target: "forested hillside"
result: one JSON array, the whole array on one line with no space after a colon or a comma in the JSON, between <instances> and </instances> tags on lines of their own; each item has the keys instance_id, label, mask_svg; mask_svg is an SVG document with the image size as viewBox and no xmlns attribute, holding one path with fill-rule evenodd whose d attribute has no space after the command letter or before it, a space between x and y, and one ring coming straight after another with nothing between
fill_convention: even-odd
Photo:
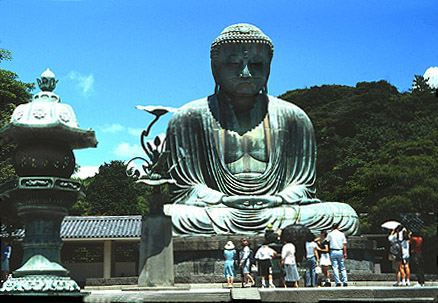
<instances>
[{"instance_id":1,"label":"forested hillside","mask_svg":"<svg viewBox=\"0 0 438 303\"><path fill-rule=\"evenodd\" d=\"M326 201L337 201L349 203L361 216L361 232L381 232L380 224L389 219L398 219L400 213L418 212L423 213L438 213L438 99L430 89L419 87L411 92L401 93L386 81L358 83L355 87L332 85L290 91L278 97L298 105L306 111L313 123L318 147L317 170L317 197ZM436 232L436 223L427 229L432 232Z\"/></svg>"}]
</instances>

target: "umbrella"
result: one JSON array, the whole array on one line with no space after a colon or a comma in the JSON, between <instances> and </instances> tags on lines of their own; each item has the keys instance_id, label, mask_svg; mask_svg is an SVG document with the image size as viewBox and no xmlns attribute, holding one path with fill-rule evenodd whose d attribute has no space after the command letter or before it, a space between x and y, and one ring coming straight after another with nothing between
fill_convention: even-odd
<instances>
[{"instance_id":1,"label":"umbrella","mask_svg":"<svg viewBox=\"0 0 438 303\"><path fill-rule=\"evenodd\" d=\"M381 226L382 228L389 229L391 230L396 228L398 226L402 224L396 221L386 221L388 222L384 222Z\"/></svg>"}]
</instances>

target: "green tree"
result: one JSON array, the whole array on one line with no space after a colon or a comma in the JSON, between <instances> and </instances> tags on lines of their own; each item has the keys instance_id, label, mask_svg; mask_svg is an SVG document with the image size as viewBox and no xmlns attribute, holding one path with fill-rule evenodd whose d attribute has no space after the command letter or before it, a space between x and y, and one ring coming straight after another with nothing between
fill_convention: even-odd
<instances>
[{"instance_id":1,"label":"green tree","mask_svg":"<svg viewBox=\"0 0 438 303\"><path fill-rule=\"evenodd\" d=\"M140 184L126 174L126 165L120 161L111 161L110 163L106 163L99 167L99 172L94 176L86 179L84 182L86 197L78 201L70 213L76 215L123 215L146 214L150 208L145 198L148 189L144 184Z\"/></svg>"},{"instance_id":2,"label":"green tree","mask_svg":"<svg viewBox=\"0 0 438 303\"><path fill-rule=\"evenodd\" d=\"M18 80L19 78L16 73L0 68L0 128L4 126L8 123L15 108L20 104L28 102L31 100L31 92L34 87L34 83L25 83ZM7 180L16 177L15 171L12 165L12 154L15 147L14 144L2 145L0 149L0 185ZM22 226L21 221L17 215L15 210L10 203L0 202L0 206L2 210L1 222L10 235L13 231ZM12 60L12 55L8 50L0 49L0 64L5 60L7 61Z\"/></svg>"},{"instance_id":3,"label":"green tree","mask_svg":"<svg viewBox=\"0 0 438 303\"><path fill-rule=\"evenodd\" d=\"M438 158L436 156L436 143L438 124L438 104L433 94L416 91L401 93L386 81L360 82L354 87L333 85L290 91L279 97L296 104L306 111L313 122L318 146L317 169L317 195L325 201L339 201L351 204L358 213L368 213L368 216L361 219L361 228L363 232L381 232L380 223L403 212L420 212L424 213L436 211L438 202L436 194L437 190L435 179Z\"/></svg>"},{"instance_id":4,"label":"green tree","mask_svg":"<svg viewBox=\"0 0 438 303\"><path fill-rule=\"evenodd\" d=\"M432 138L400 142L388 143L378 152L377 159L359 168L346 184L344 195L358 212L365 212L369 214L362 222L363 228L368 229L378 226L384 221L397 218L400 213L420 212L425 213L436 213L438 197L438 180L435 176L438 166L437 156L438 150L436 139Z\"/></svg>"},{"instance_id":5,"label":"green tree","mask_svg":"<svg viewBox=\"0 0 438 303\"><path fill-rule=\"evenodd\" d=\"M0 126L1 128L9 122L14 109L20 104L28 102L31 100L31 92L34 88L34 83L25 83L18 80L19 78L17 74L7 70L0 68ZM11 156L14 148L13 145L7 145L1 147L0 154L0 183L8 179L15 177L15 172L11 164ZM0 65L3 60L13 60L10 52L0 48Z\"/></svg>"},{"instance_id":6,"label":"green tree","mask_svg":"<svg viewBox=\"0 0 438 303\"><path fill-rule=\"evenodd\" d=\"M427 81L429 79L425 79L423 76L419 75L415 75L414 78L412 87L409 91L423 93L423 92L427 92L431 93L432 92L432 88L429 85Z\"/></svg>"}]
</instances>

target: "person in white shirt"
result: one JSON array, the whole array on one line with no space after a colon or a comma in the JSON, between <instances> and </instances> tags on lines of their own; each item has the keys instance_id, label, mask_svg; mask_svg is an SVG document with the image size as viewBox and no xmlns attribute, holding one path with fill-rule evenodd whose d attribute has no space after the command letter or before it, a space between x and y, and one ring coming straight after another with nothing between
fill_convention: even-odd
<instances>
[{"instance_id":1,"label":"person in white shirt","mask_svg":"<svg viewBox=\"0 0 438 303\"><path fill-rule=\"evenodd\" d=\"M391 233L388 237L388 239L391 243L396 242L400 242L401 246L401 254L396 257L395 261L397 265L396 275L397 279L397 283L393 286L410 286L410 276L409 259L410 255L409 250L409 246L410 238L407 230L400 225L395 229L393 229Z\"/></svg>"},{"instance_id":2,"label":"person in white shirt","mask_svg":"<svg viewBox=\"0 0 438 303\"><path fill-rule=\"evenodd\" d=\"M261 287L264 288L266 287L266 276L268 276L269 282L269 288L275 288L273 282L272 269L272 265L271 261L275 256L277 253L275 250L270 247L269 248L269 243L264 243L257 251L255 255L255 259L257 259L259 263L262 283Z\"/></svg>"},{"instance_id":3,"label":"person in white shirt","mask_svg":"<svg viewBox=\"0 0 438 303\"><path fill-rule=\"evenodd\" d=\"M327 239L329 243L330 250L330 254L332 265L335 282L337 286L341 286L341 281L339 275L339 270L341 274L343 286L348 286L348 281L346 269L344 260L347 259L347 243L345 235L339 230L339 223L334 223L332 227L332 231L328 234Z\"/></svg>"},{"instance_id":4,"label":"person in white shirt","mask_svg":"<svg viewBox=\"0 0 438 303\"><path fill-rule=\"evenodd\" d=\"M316 268L318 264L319 260L319 257L317 251L318 244L314 241L315 239L314 235L310 232L306 237L306 241L305 245L306 251L306 271L305 275L306 279L306 287L312 287L317 286L316 283Z\"/></svg>"},{"instance_id":5,"label":"person in white shirt","mask_svg":"<svg viewBox=\"0 0 438 303\"><path fill-rule=\"evenodd\" d=\"M296 249L294 244L290 242L284 240L284 246L282 247L281 258L281 264L284 265L285 276L284 281L285 279L285 287L298 287L298 282L300 279L297 268L296 263L295 255Z\"/></svg>"},{"instance_id":6,"label":"person in white shirt","mask_svg":"<svg viewBox=\"0 0 438 303\"><path fill-rule=\"evenodd\" d=\"M250 273L251 271L251 267L250 258L251 250L249 246L249 243L246 238L242 238L241 241L242 247L243 247L240 253L240 258L239 267L241 268L243 277L242 278L243 287L250 287L255 284L255 282Z\"/></svg>"}]
</instances>

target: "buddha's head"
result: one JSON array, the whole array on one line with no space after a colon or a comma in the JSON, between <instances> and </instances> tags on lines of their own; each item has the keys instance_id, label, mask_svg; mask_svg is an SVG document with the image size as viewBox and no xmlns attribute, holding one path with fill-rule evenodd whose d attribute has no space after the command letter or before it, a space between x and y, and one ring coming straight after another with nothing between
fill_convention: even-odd
<instances>
[{"instance_id":1,"label":"buddha's head","mask_svg":"<svg viewBox=\"0 0 438 303\"><path fill-rule=\"evenodd\" d=\"M258 95L261 91L266 93L266 87L270 71L270 65L273 54L273 45L271 40L261 30L254 26L249 24L236 24L225 28L212 44L210 52L212 71L216 84L216 92L220 86L220 90L232 96L241 96L248 97Z\"/></svg>"}]
</instances>

